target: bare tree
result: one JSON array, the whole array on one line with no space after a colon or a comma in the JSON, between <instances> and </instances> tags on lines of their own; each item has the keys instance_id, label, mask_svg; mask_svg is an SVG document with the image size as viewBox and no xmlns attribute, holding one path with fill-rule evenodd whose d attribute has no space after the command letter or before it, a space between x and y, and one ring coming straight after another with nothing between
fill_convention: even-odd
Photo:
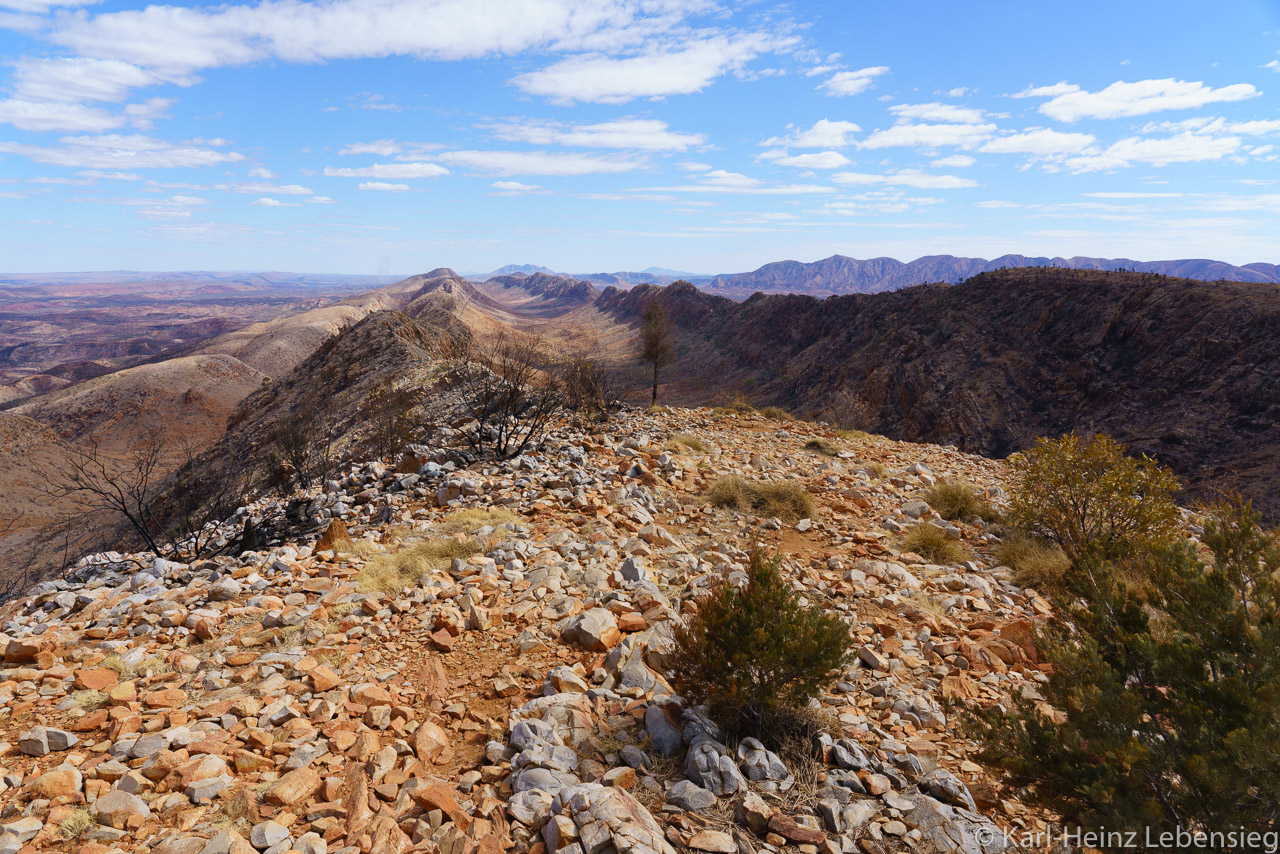
<instances>
[{"instance_id":1,"label":"bare tree","mask_svg":"<svg viewBox=\"0 0 1280 854\"><path fill-rule=\"evenodd\" d=\"M874 421L875 409L860 393L846 389L840 389L829 395L826 406L820 411L820 417L838 429L847 430L868 430Z\"/></svg>"},{"instance_id":2,"label":"bare tree","mask_svg":"<svg viewBox=\"0 0 1280 854\"><path fill-rule=\"evenodd\" d=\"M675 353L672 338L672 329L665 311L657 298L651 298L644 307L642 316L643 324L639 337L638 350L641 359L653 366L652 405L657 403L660 369L674 361Z\"/></svg>"},{"instance_id":3,"label":"bare tree","mask_svg":"<svg viewBox=\"0 0 1280 854\"><path fill-rule=\"evenodd\" d=\"M535 339L503 332L488 343L473 348L469 360L466 399L468 408L478 424L469 437L472 444L478 451L491 450L500 460L516 456L542 437L563 400L562 389L550 362Z\"/></svg>"},{"instance_id":4,"label":"bare tree","mask_svg":"<svg viewBox=\"0 0 1280 854\"><path fill-rule=\"evenodd\" d=\"M99 437L92 434L81 442L67 446L65 463L54 475L47 485L48 495L56 500L71 499L87 512L102 511L118 516L137 534L147 549L160 558L167 546L178 552L178 547L157 521L152 505L159 493L162 480L171 460L167 459L165 444L157 432L149 432L138 439L118 458L103 451Z\"/></svg>"},{"instance_id":5,"label":"bare tree","mask_svg":"<svg viewBox=\"0 0 1280 854\"><path fill-rule=\"evenodd\" d=\"M601 362L584 345L560 365L560 375L564 390L564 400L566 408L596 422L605 422L619 405L617 391L612 378Z\"/></svg>"}]
</instances>

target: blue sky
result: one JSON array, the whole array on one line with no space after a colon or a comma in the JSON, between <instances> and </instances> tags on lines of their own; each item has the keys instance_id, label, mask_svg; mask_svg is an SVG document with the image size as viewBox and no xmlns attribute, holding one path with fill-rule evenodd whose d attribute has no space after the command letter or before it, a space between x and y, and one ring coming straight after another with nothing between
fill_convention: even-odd
<instances>
[{"instance_id":1,"label":"blue sky","mask_svg":"<svg viewBox=\"0 0 1280 854\"><path fill-rule=\"evenodd\" d=\"M780 258L1028 254L1160 258L1211 257L1238 263L1280 260L1280 2L1049 3L711 2L696 0L294 0L222 5L0 0L0 271L227 269L414 273L441 265L474 272L526 261L576 273L662 267L709 273L746 270Z\"/></svg>"}]
</instances>

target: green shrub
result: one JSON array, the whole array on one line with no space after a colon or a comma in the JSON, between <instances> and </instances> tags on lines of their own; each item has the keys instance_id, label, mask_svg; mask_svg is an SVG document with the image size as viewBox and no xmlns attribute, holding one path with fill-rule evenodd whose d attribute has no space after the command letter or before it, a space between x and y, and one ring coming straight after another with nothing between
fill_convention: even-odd
<instances>
[{"instance_id":1,"label":"green shrub","mask_svg":"<svg viewBox=\"0 0 1280 854\"><path fill-rule=\"evenodd\" d=\"M1141 547L1144 541L1160 541L1172 535L1179 514L1172 495L1179 485L1171 472L1151 458L1126 456L1124 447L1103 434L1086 441L1073 434L1056 439L1039 438L1033 449L1009 458L1015 482L1009 519L1026 533L1056 542L1073 561L1087 550L1096 550L1108 558L1118 558Z\"/></svg>"},{"instance_id":2,"label":"green shrub","mask_svg":"<svg viewBox=\"0 0 1280 854\"><path fill-rule=\"evenodd\" d=\"M1139 597L1116 565L1094 549L1073 563L1064 580L1071 598L1062 600L1055 625L1037 643L1055 668L1042 691L1048 708L1023 698L1007 716L993 710L973 718L975 733L985 744L986 759L1004 765L1014 786L1031 786L1031 796L1083 828L1160 833L1177 829L1275 829L1280 809L1280 608L1280 553L1276 533L1264 531L1251 504L1237 498L1214 507L1203 538L1213 557L1207 565L1187 543L1155 543L1138 531L1148 546L1130 554L1128 570L1141 574L1148 589Z\"/></svg>"},{"instance_id":3,"label":"green shrub","mask_svg":"<svg viewBox=\"0 0 1280 854\"><path fill-rule=\"evenodd\" d=\"M707 492L707 498L713 505L742 512L753 512L758 515L776 517L787 520L813 517L816 513L816 506L811 496L797 483L763 482L749 481L738 476L725 476L716 480Z\"/></svg>"},{"instance_id":4,"label":"green shrub","mask_svg":"<svg viewBox=\"0 0 1280 854\"><path fill-rule=\"evenodd\" d=\"M942 480L923 494L923 499L945 519L956 521L978 519L991 521L997 518L998 514L993 506L983 498L976 488L966 482L954 480Z\"/></svg>"},{"instance_id":5,"label":"green shrub","mask_svg":"<svg viewBox=\"0 0 1280 854\"><path fill-rule=\"evenodd\" d=\"M768 741L789 727L771 725L803 707L818 693L830 673L851 663L850 630L840 618L824 613L819 606L804 607L780 572L780 559L755 552L750 559L747 585L742 592L722 582L675 633L676 652L668 674L673 688L693 704L706 704L713 719L732 736L753 736Z\"/></svg>"},{"instance_id":6,"label":"green shrub","mask_svg":"<svg viewBox=\"0 0 1280 854\"><path fill-rule=\"evenodd\" d=\"M904 536L902 542L902 550L913 552L934 564L947 565L958 564L973 558L973 553L958 540L948 535L946 531L935 525L927 523L920 523L911 528Z\"/></svg>"}]
</instances>

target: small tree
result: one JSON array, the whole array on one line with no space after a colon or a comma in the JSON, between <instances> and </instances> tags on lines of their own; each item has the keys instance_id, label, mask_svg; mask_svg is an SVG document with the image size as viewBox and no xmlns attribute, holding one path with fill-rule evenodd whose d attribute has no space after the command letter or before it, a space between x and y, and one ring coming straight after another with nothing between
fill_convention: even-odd
<instances>
[{"instance_id":1,"label":"small tree","mask_svg":"<svg viewBox=\"0 0 1280 854\"><path fill-rule=\"evenodd\" d=\"M645 305L642 315L643 324L640 333L638 349L641 359L653 366L653 378L651 403L655 405L657 401L660 370L674 361L675 355L671 327L665 311L657 298L651 298Z\"/></svg>"},{"instance_id":2,"label":"small tree","mask_svg":"<svg viewBox=\"0 0 1280 854\"><path fill-rule=\"evenodd\" d=\"M584 350L576 353L564 361L560 367L561 382L564 390L564 402L567 409L584 415L589 419L599 422L607 421L611 413L618 405L613 384L602 363Z\"/></svg>"},{"instance_id":3,"label":"small tree","mask_svg":"<svg viewBox=\"0 0 1280 854\"><path fill-rule=\"evenodd\" d=\"M1047 706L1021 699L1007 716L994 709L978 718L976 733L986 745L987 758L1007 768L1015 785L1031 785L1035 798L1087 829L1170 831L1174 829L1276 831L1280 815L1280 561L1277 533L1265 531L1250 504L1236 496L1212 508L1204 536L1213 558L1208 566L1184 543L1162 543L1138 553L1120 568L1093 550L1080 558L1065 576L1069 597L1060 602L1058 626L1040 639L1040 648L1055 666L1043 691ZM1138 577L1142 595L1124 579Z\"/></svg>"},{"instance_id":4,"label":"small tree","mask_svg":"<svg viewBox=\"0 0 1280 854\"><path fill-rule=\"evenodd\" d=\"M669 674L672 686L694 704L706 704L712 717L731 734L770 739L774 725L782 716L801 708L816 695L830 673L852 662L849 627L837 616L825 614L819 606L803 607L780 572L780 559L756 550L751 557L746 588L740 591L727 582L720 583L675 632L676 651Z\"/></svg>"},{"instance_id":5,"label":"small tree","mask_svg":"<svg viewBox=\"0 0 1280 854\"><path fill-rule=\"evenodd\" d=\"M555 371L535 339L502 333L488 344L474 347L465 368L467 376L466 404L477 423L469 438L476 450L491 450L500 460L516 456L541 439L563 402L563 393Z\"/></svg>"},{"instance_id":6,"label":"small tree","mask_svg":"<svg viewBox=\"0 0 1280 854\"><path fill-rule=\"evenodd\" d=\"M1014 491L1009 520L1020 529L1058 544L1074 561L1091 549L1107 557L1119 557L1134 550L1145 540L1163 540L1172 535L1179 513L1172 496L1179 486L1172 472L1149 457L1134 458L1126 455L1124 446L1102 433L1086 441L1073 433L1056 439L1040 438L1030 451L1014 455L1008 460L1014 476Z\"/></svg>"}]
</instances>

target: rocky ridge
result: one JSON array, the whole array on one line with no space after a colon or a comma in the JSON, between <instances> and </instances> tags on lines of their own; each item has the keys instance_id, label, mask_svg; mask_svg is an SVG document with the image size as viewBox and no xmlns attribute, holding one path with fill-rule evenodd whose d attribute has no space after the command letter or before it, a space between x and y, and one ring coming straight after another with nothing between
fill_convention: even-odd
<instances>
[{"instance_id":1,"label":"rocky ridge","mask_svg":"<svg viewBox=\"0 0 1280 854\"><path fill-rule=\"evenodd\" d=\"M948 722L947 701L993 704L1034 691L1046 676L1028 637L1050 607L985 558L996 539L984 526L944 522L917 496L938 477L964 478L1002 501L1003 465L947 448L824 434L843 449L833 458L804 449L822 428L747 416L714 417L707 410L626 411L600 435L562 424L539 451L502 464L473 460L447 445L449 427L396 461L355 464L320 488L243 507L220 530L228 540L249 526L285 531L260 549L188 565L112 553L87 556L68 574L0 607L4 668L0 678L0 849L179 854L378 852L629 854L705 852L1003 851L1007 832L1042 831L1047 818L999 791ZM785 571L805 598L851 620L858 647L857 665L834 677L819 701L834 723L807 762L783 758L750 739L732 745L711 721L673 696L662 677L673 624L715 577L737 578L757 540L781 550ZM712 508L700 493L721 474L802 483L821 507L816 517L788 523ZM431 536L475 543L471 552L395 591L369 589L366 569ZM980 555L963 565L935 566L899 549L897 533L917 524L941 525ZM710 449L694 454L680 435L696 435Z\"/></svg>"}]
</instances>

